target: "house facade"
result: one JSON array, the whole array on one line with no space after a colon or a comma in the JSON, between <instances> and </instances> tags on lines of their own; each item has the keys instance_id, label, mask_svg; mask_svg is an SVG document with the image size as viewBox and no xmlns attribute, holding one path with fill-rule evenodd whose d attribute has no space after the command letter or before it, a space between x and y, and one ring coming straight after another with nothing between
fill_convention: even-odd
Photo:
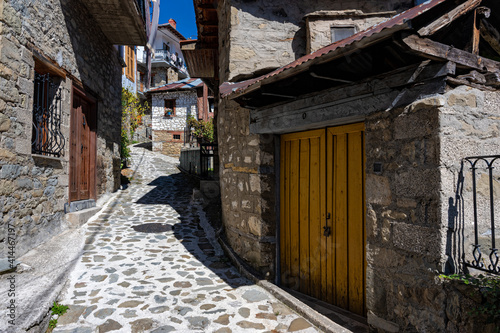
<instances>
[{"instance_id":1,"label":"house facade","mask_svg":"<svg viewBox=\"0 0 500 333\"><path fill-rule=\"evenodd\" d=\"M151 65L150 88L154 88L184 79L189 76L187 70L183 55L180 49L180 41L186 38L176 29L177 25L175 19L170 19L168 23L158 25L156 36L153 46L154 50L151 61ZM146 72L146 53L143 46L137 46L137 64L139 72L139 91L145 91L147 77Z\"/></svg>"},{"instance_id":2,"label":"house facade","mask_svg":"<svg viewBox=\"0 0 500 333\"><path fill-rule=\"evenodd\" d=\"M495 261L495 211L498 206L498 174L491 167L498 158L498 114L495 106L498 100L498 40L494 38L499 28L496 1L462 1L432 0L419 5L412 1L326 2L275 2L270 6L261 1L227 1L209 4L205 1L195 2L200 40L182 46L192 75L199 76L220 89L216 114L220 164L219 171L225 240L237 255L264 277L282 286L342 308L361 317L371 330L379 332L482 331L489 330L467 316L470 300L465 294L449 288L439 279L439 275L480 269L498 275L498 265ZM206 54L216 60L216 66L207 65Z\"/></svg>"},{"instance_id":3,"label":"house facade","mask_svg":"<svg viewBox=\"0 0 500 333\"><path fill-rule=\"evenodd\" d=\"M188 118L192 117L197 120L202 120L206 121L213 116L213 109L209 100L209 91L207 85L202 80L190 78L171 83L158 88L154 88L147 92L151 95L152 107L152 130L153 151L157 151L170 156L179 156L181 150L185 145L190 146L191 141L189 128L188 130L187 125Z\"/></svg>"},{"instance_id":4,"label":"house facade","mask_svg":"<svg viewBox=\"0 0 500 333\"><path fill-rule=\"evenodd\" d=\"M0 250L0 257L7 257L7 230L14 230L16 241L15 254L17 258L70 226L73 212L93 207L99 198L118 189L120 185L120 171L121 77L122 65L117 45L145 45L146 38L144 2L134 0L108 1L54 1L30 2L14 0L0 3L0 117L1 121L0 166L1 238L4 244Z\"/></svg>"}]
</instances>

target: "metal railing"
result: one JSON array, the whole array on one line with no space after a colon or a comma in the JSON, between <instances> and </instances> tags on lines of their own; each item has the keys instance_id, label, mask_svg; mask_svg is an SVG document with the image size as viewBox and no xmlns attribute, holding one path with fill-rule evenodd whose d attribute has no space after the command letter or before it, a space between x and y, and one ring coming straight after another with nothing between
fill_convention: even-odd
<instances>
[{"instance_id":1,"label":"metal railing","mask_svg":"<svg viewBox=\"0 0 500 333\"><path fill-rule=\"evenodd\" d=\"M65 146L65 138L61 132L62 112L62 105L61 90L59 86L53 82L48 74L43 75L35 72L34 89L33 114L32 149L32 153L36 154L53 156L57 157L61 156Z\"/></svg>"},{"instance_id":2,"label":"metal railing","mask_svg":"<svg viewBox=\"0 0 500 333\"><path fill-rule=\"evenodd\" d=\"M495 212L494 193L494 176L493 172L495 163L500 159L500 155L493 155L489 156L484 156L468 157L464 159L471 165L472 177L474 233L474 241L472 253L473 260L464 260L464 265L473 268L495 274L500 274L500 269L498 251L496 244ZM477 175L480 168L486 171L488 176L488 183L489 191L486 196L487 196L486 204L489 205L489 217L489 225L490 229L487 233L480 235L484 238L485 234L490 236L490 249L489 258L485 259L481 250L481 246L479 236L480 218L478 212L478 184ZM489 263L484 262L489 259ZM484 196L485 191L482 192ZM484 215L482 218L486 218Z\"/></svg>"},{"instance_id":3,"label":"metal railing","mask_svg":"<svg viewBox=\"0 0 500 333\"><path fill-rule=\"evenodd\" d=\"M169 65L174 66L180 70L182 72L187 73L187 68L184 63L182 59L175 54L173 54L169 51L164 49L155 49L154 55L153 62L164 61L168 63Z\"/></svg>"},{"instance_id":4,"label":"metal railing","mask_svg":"<svg viewBox=\"0 0 500 333\"><path fill-rule=\"evenodd\" d=\"M214 179L214 151L217 144L213 143L200 143L200 176L206 179Z\"/></svg>"}]
</instances>

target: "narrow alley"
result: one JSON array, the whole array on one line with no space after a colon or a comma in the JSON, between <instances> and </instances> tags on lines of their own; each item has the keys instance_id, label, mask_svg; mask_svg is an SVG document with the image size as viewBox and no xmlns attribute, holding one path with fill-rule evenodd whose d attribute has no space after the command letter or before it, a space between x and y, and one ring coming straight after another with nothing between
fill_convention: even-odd
<instances>
[{"instance_id":1,"label":"narrow alley","mask_svg":"<svg viewBox=\"0 0 500 333\"><path fill-rule=\"evenodd\" d=\"M192 201L192 187L186 177L176 169L176 159L133 146L132 151L131 182L127 188L118 192L99 213L84 226L87 238L82 256L71 274L59 303L69 306L69 311L58 319L57 327L52 331L57 333L126 332L255 332L259 331L276 332L318 332L313 326L280 302L269 293L242 276L232 266L213 237L200 206Z\"/></svg>"}]
</instances>

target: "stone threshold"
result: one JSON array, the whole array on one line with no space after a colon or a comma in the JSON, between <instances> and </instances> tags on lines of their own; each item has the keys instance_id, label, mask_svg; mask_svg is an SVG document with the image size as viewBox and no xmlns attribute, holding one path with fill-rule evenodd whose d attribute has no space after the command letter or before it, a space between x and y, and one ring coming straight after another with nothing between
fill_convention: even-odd
<instances>
[{"instance_id":1,"label":"stone threshold","mask_svg":"<svg viewBox=\"0 0 500 333\"><path fill-rule=\"evenodd\" d=\"M239 258L225 242L220 236L218 240L225 253L236 267L241 274L269 292L275 297L307 320L318 328L325 332L340 333L367 333L369 329L365 318L358 316L347 311L305 295L286 289L280 287L268 281L258 278L256 272Z\"/></svg>"}]
</instances>

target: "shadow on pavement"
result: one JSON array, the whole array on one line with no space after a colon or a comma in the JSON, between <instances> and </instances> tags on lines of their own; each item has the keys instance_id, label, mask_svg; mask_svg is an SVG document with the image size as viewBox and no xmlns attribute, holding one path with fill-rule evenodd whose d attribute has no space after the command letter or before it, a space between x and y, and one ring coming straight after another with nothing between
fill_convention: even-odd
<instances>
[{"instance_id":1,"label":"shadow on pavement","mask_svg":"<svg viewBox=\"0 0 500 333\"><path fill-rule=\"evenodd\" d=\"M202 264L209 269L226 283L233 288L245 285L254 285L251 281L243 277L230 263L229 259L223 254L219 255L207 237L206 233L200 224L198 207L190 205L191 195L193 191L194 185L190 179L181 173L158 177L147 185L156 187L139 199L136 203L147 205L157 205L162 204L171 206L179 215L180 223L171 225L152 223L135 227L143 229L143 232L153 232L154 229L161 233L171 228L175 236L192 255Z\"/></svg>"}]
</instances>

